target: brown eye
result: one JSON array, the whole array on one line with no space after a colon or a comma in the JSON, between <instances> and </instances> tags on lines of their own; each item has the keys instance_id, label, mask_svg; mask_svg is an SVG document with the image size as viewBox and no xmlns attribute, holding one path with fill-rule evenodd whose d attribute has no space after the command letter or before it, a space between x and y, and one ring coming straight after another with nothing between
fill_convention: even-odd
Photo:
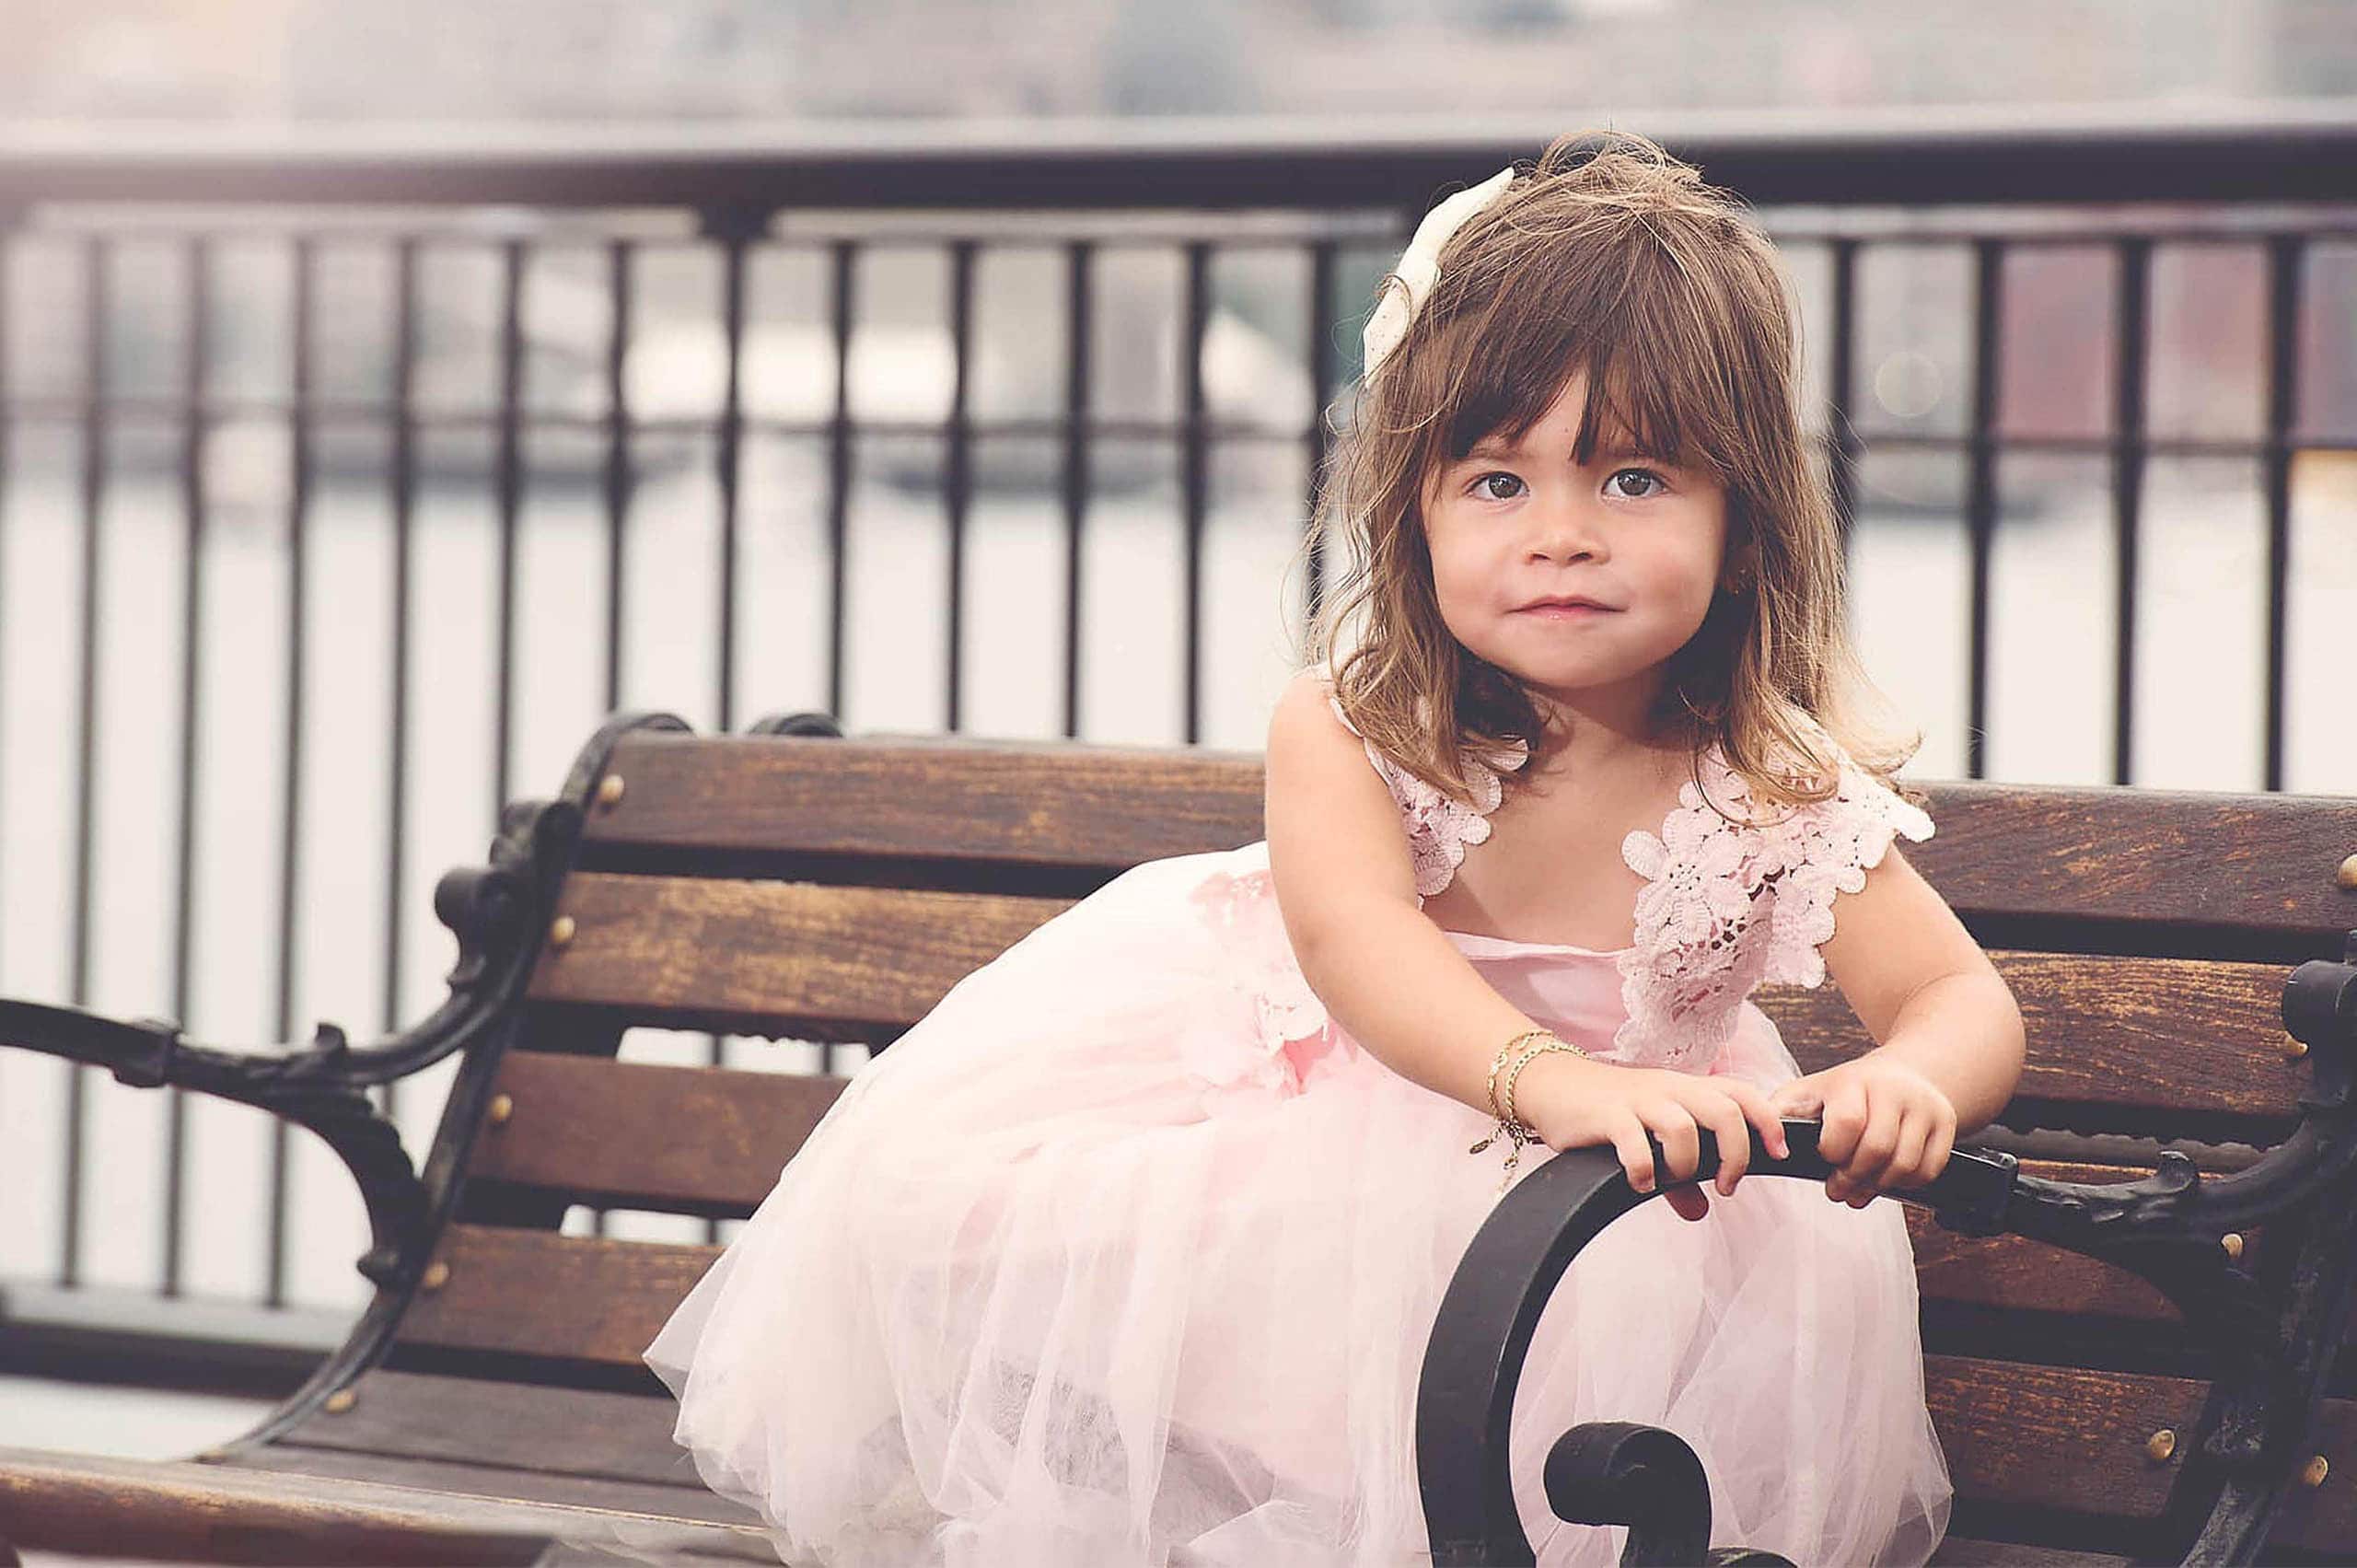
<instances>
[{"instance_id":1,"label":"brown eye","mask_svg":"<svg viewBox=\"0 0 2357 1568\"><path fill-rule=\"evenodd\" d=\"M1650 470L1640 468L1630 468L1616 471L1609 482L1617 485L1625 476L1636 475L1656 487L1641 494L1631 494L1625 489L1620 492L1623 498L1635 499L1646 499L1657 494L1666 486L1660 476Z\"/></svg>"},{"instance_id":2,"label":"brown eye","mask_svg":"<svg viewBox=\"0 0 2357 1568\"><path fill-rule=\"evenodd\" d=\"M1503 501L1517 498L1524 489L1524 482L1513 474L1502 471L1496 471L1482 475L1474 482L1474 492L1480 498Z\"/></svg>"}]
</instances>

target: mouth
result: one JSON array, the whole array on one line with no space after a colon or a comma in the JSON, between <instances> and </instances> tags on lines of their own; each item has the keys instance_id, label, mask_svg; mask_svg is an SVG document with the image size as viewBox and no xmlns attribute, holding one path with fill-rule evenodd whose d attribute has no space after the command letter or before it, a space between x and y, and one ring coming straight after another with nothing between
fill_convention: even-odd
<instances>
[{"instance_id":1,"label":"mouth","mask_svg":"<svg viewBox=\"0 0 2357 1568\"><path fill-rule=\"evenodd\" d=\"M1619 612L1614 609L1583 598L1571 596L1538 599L1519 607L1515 612L1552 620L1577 620L1601 616Z\"/></svg>"}]
</instances>

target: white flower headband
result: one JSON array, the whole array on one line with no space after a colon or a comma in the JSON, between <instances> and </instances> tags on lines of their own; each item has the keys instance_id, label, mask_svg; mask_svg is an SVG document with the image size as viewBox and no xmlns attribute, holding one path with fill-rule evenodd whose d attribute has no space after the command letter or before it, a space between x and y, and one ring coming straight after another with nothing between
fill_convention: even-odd
<instances>
[{"instance_id":1,"label":"white flower headband","mask_svg":"<svg viewBox=\"0 0 2357 1568\"><path fill-rule=\"evenodd\" d=\"M1393 270L1402 287L1387 287L1363 331L1364 356L1363 379L1371 379L1378 366L1404 335L1411 319L1437 276L1439 251L1461 226L1503 194L1515 175L1511 164L1483 182L1452 195L1434 206L1423 218Z\"/></svg>"}]
</instances>

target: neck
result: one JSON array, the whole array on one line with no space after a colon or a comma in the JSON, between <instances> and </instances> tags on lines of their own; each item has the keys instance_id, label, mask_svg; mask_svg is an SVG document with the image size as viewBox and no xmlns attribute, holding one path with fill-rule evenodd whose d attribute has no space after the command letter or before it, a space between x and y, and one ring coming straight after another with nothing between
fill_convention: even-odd
<instances>
[{"instance_id":1,"label":"neck","mask_svg":"<svg viewBox=\"0 0 2357 1568\"><path fill-rule=\"evenodd\" d=\"M1526 688L1539 714L1545 735L1538 749L1555 762L1580 770L1620 767L1674 748L1675 737L1664 734L1650 717L1660 691L1658 671L1648 671L1631 679L1607 686L1558 690L1529 686Z\"/></svg>"}]
</instances>

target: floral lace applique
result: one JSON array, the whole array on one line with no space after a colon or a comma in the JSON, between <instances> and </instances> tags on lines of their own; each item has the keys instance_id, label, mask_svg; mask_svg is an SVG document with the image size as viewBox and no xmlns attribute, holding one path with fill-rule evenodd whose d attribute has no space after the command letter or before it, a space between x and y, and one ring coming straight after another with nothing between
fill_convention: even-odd
<instances>
[{"instance_id":1,"label":"floral lace applique","mask_svg":"<svg viewBox=\"0 0 2357 1568\"><path fill-rule=\"evenodd\" d=\"M1825 973L1817 945L1833 935L1833 897L1864 888L1866 871L1878 863L1897 831L1919 841L1933 832L1929 816L1867 775L1843 753L1836 796L1760 821L1747 786L1713 747L1701 761L1701 789L1688 781L1660 835L1633 831L1623 842L1623 861L1648 882L1635 900L1634 942L1617 956L1627 1016L1614 1035L1615 1056L1632 1064L1697 1069L1713 1060L1735 1028L1741 1003L1764 981L1820 984Z\"/></svg>"},{"instance_id":2,"label":"floral lace applique","mask_svg":"<svg viewBox=\"0 0 2357 1568\"><path fill-rule=\"evenodd\" d=\"M1469 847L1487 841L1492 829L1488 818L1502 804L1504 788L1501 773L1519 770L1528 759L1528 746L1520 740L1487 754L1470 747L1462 753L1468 776L1476 795L1472 805L1460 803L1388 759L1370 742L1362 741L1370 762L1386 784L1400 811L1409 843L1419 906L1448 887ZM1329 704L1344 727L1356 734L1337 700L1329 698Z\"/></svg>"},{"instance_id":3,"label":"floral lace applique","mask_svg":"<svg viewBox=\"0 0 2357 1568\"><path fill-rule=\"evenodd\" d=\"M1246 1056L1225 1049L1225 1038L1216 1036L1186 1051L1190 1073L1211 1087L1253 1087L1286 1095L1295 1094L1317 1061L1347 1042L1298 969L1284 931L1270 870L1261 863L1239 872L1222 868L1194 889L1190 900L1226 947L1232 980L1252 1006L1258 1051Z\"/></svg>"},{"instance_id":4,"label":"floral lace applique","mask_svg":"<svg viewBox=\"0 0 2357 1568\"><path fill-rule=\"evenodd\" d=\"M1826 974L1819 946L1835 933L1833 905L1838 892L1862 890L1869 870L1879 864L1897 834L1917 842L1933 836L1934 827L1928 814L1870 777L1843 755L1836 796L1779 826L1780 858L1783 867L1772 912L1764 980L1816 987Z\"/></svg>"}]
</instances>

